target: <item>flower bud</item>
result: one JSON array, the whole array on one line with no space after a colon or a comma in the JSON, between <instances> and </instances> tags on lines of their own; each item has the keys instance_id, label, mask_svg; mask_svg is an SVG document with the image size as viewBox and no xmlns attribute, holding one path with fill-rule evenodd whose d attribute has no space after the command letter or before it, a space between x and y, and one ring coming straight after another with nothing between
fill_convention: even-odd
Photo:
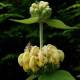
<instances>
[{"instance_id":1,"label":"flower bud","mask_svg":"<svg viewBox=\"0 0 80 80\"><path fill-rule=\"evenodd\" d=\"M47 11L49 15L50 14L52 13L52 9L47 7L46 9L45 7L46 13Z\"/></svg>"},{"instance_id":2,"label":"flower bud","mask_svg":"<svg viewBox=\"0 0 80 80\"><path fill-rule=\"evenodd\" d=\"M49 8L49 10L45 8L46 9L42 10L42 12L40 16L40 21L44 21L49 19L51 15L52 11L51 12Z\"/></svg>"},{"instance_id":3,"label":"flower bud","mask_svg":"<svg viewBox=\"0 0 80 80\"><path fill-rule=\"evenodd\" d=\"M39 9L40 11L44 9L43 6L43 4L39 4Z\"/></svg>"},{"instance_id":4,"label":"flower bud","mask_svg":"<svg viewBox=\"0 0 80 80\"><path fill-rule=\"evenodd\" d=\"M50 6L45 7L48 8L50 8Z\"/></svg>"},{"instance_id":5,"label":"flower bud","mask_svg":"<svg viewBox=\"0 0 80 80\"><path fill-rule=\"evenodd\" d=\"M38 8L35 8L35 12L39 12Z\"/></svg>"},{"instance_id":6,"label":"flower bud","mask_svg":"<svg viewBox=\"0 0 80 80\"><path fill-rule=\"evenodd\" d=\"M38 8L38 5L35 3L34 2L31 6L31 7L36 8Z\"/></svg>"},{"instance_id":7,"label":"flower bud","mask_svg":"<svg viewBox=\"0 0 80 80\"><path fill-rule=\"evenodd\" d=\"M43 4L44 2L45 1L40 1L40 4Z\"/></svg>"},{"instance_id":8,"label":"flower bud","mask_svg":"<svg viewBox=\"0 0 80 80\"><path fill-rule=\"evenodd\" d=\"M30 8L30 11L31 17L39 17L38 21L39 19L39 22L44 22L44 21L49 19L51 15L52 11L53 10L49 7L49 3L47 2L41 1L38 3L33 3Z\"/></svg>"},{"instance_id":9,"label":"flower bud","mask_svg":"<svg viewBox=\"0 0 80 80\"><path fill-rule=\"evenodd\" d=\"M35 8L34 13L34 17L39 17L39 9L37 8Z\"/></svg>"},{"instance_id":10,"label":"flower bud","mask_svg":"<svg viewBox=\"0 0 80 80\"><path fill-rule=\"evenodd\" d=\"M46 8L49 4L48 2L40 1L39 6L40 11L41 10Z\"/></svg>"},{"instance_id":11,"label":"flower bud","mask_svg":"<svg viewBox=\"0 0 80 80\"><path fill-rule=\"evenodd\" d=\"M21 53L23 54L20 54L18 58L18 62L20 66L23 66L23 55L25 54Z\"/></svg>"},{"instance_id":12,"label":"flower bud","mask_svg":"<svg viewBox=\"0 0 80 80\"><path fill-rule=\"evenodd\" d=\"M34 8L32 7L30 7L30 13L33 13L34 12Z\"/></svg>"},{"instance_id":13,"label":"flower bud","mask_svg":"<svg viewBox=\"0 0 80 80\"><path fill-rule=\"evenodd\" d=\"M59 58L60 61L63 61L64 59L64 52L62 50L58 50Z\"/></svg>"},{"instance_id":14,"label":"flower bud","mask_svg":"<svg viewBox=\"0 0 80 80\"><path fill-rule=\"evenodd\" d=\"M46 16L47 16L47 19L49 19L51 15L52 12L52 9L51 8L48 8L49 7L45 8L47 14ZM48 16L47 15L48 15Z\"/></svg>"},{"instance_id":15,"label":"flower bud","mask_svg":"<svg viewBox=\"0 0 80 80\"><path fill-rule=\"evenodd\" d=\"M44 2L44 3L43 7L45 8L50 4L48 2Z\"/></svg>"}]
</instances>

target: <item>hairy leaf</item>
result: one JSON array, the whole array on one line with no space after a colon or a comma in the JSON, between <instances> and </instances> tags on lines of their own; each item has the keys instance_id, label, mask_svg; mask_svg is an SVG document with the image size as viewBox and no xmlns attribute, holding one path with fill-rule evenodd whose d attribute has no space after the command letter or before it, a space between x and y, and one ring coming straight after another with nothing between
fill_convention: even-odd
<instances>
[{"instance_id":1,"label":"hairy leaf","mask_svg":"<svg viewBox=\"0 0 80 80\"><path fill-rule=\"evenodd\" d=\"M55 28L64 29L78 29L78 27L70 27L66 25L61 21L56 19L52 19L45 22L46 23L50 26Z\"/></svg>"},{"instance_id":2,"label":"hairy leaf","mask_svg":"<svg viewBox=\"0 0 80 80\"><path fill-rule=\"evenodd\" d=\"M73 76L67 71L63 70L60 70L56 71L52 74L43 74L37 79L40 80L75 80Z\"/></svg>"},{"instance_id":3,"label":"hairy leaf","mask_svg":"<svg viewBox=\"0 0 80 80\"><path fill-rule=\"evenodd\" d=\"M9 19L16 22L27 24L30 24L38 22L38 17L34 17L30 18L21 20Z\"/></svg>"}]
</instances>

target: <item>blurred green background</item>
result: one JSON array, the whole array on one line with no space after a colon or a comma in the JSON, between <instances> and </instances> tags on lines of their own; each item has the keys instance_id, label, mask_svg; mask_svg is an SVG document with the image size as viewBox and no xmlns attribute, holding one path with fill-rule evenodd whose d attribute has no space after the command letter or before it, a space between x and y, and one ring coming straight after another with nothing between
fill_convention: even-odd
<instances>
[{"instance_id":1,"label":"blurred green background","mask_svg":"<svg viewBox=\"0 0 80 80\"><path fill-rule=\"evenodd\" d=\"M28 77L27 73L23 71L23 70L18 64L17 59L19 54L25 51L24 50L24 49L28 42L30 42L34 45L38 45L39 47L39 29L38 24L36 24L26 25L10 21L10 19L23 19L28 18L30 17L29 8L33 2L37 1L41 1L39 0L0 0L0 71L1 75L0 76L0 80L24 80ZM58 49L62 49L63 50L65 54L65 58L62 64L61 65L60 69L64 69L68 71L78 80L80 79L80 77L76 77L80 74L80 29L77 30L67 30L57 29L47 26L49 25L44 24L44 44L50 44L48 43L55 45ZM53 11L51 18L58 19L62 20L64 23L72 27L75 26L79 27L80 28L80 0L45 0L43 1L48 1Z\"/></svg>"}]
</instances>

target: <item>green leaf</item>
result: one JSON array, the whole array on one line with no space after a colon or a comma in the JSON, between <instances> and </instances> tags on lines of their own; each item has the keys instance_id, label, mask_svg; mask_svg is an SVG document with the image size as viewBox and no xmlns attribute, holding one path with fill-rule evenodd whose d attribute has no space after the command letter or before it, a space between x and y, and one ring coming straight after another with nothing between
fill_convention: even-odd
<instances>
[{"instance_id":1,"label":"green leaf","mask_svg":"<svg viewBox=\"0 0 80 80\"><path fill-rule=\"evenodd\" d=\"M26 80L32 80L37 77L39 76L37 75L33 75L29 76Z\"/></svg>"},{"instance_id":2,"label":"green leaf","mask_svg":"<svg viewBox=\"0 0 80 80\"><path fill-rule=\"evenodd\" d=\"M78 29L78 27L70 27L66 25L61 21L56 19L52 19L45 22L46 23L50 26L55 28L64 29Z\"/></svg>"},{"instance_id":3,"label":"green leaf","mask_svg":"<svg viewBox=\"0 0 80 80\"><path fill-rule=\"evenodd\" d=\"M80 4L73 4L73 5L67 8L66 10L69 10L73 8L79 8L80 6Z\"/></svg>"},{"instance_id":4,"label":"green leaf","mask_svg":"<svg viewBox=\"0 0 80 80\"><path fill-rule=\"evenodd\" d=\"M43 74L37 79L40 80L77 80L67 71L63 70L60 70L56 71L54 73L50 74Z\"/></svg>"},{"instance_id":5,"label":"green leaf","mask_svg":"<svg viewBox=\"0 0 80 80\"><path fill-rule=\"evenodd\" d=\"M15 13L13 14L8 14L10 13L6 14L8 13L5 14L1 14L0 17L0 23L6 19L10 17L16 17L19 18L17 17L22 18L24 17L20 15Z\"/></svg>"},{"instance_id":6,"label":"green leaf","mask_svg":"<svg viewBox=\"0 0 80 80\"><path fill-rule=\"evenodd\" d=\"M78 66L73 69L73 70L78 71L80 71L80 66Z\"/></svg>"},{"instance_id":7,"label":"green leaf","mask_svg":"<svg viewBox=\"0 0 80 80\"><path fill-rule=\"evenodd\" d=\"M30 18L21 20L9 19L16 22L27 24L30 24L38 22L38 17L34 17Z\"/></svg>"}]
</instances>

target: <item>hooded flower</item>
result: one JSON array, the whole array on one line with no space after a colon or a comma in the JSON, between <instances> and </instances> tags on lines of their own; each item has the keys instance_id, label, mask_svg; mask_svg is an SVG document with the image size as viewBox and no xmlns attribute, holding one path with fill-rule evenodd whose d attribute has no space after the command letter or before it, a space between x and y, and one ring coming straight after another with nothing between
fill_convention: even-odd
<instances>
[{"instance_id":1,"label":"hooded flower","mask_svg":"<svg viewBox=\"0 0 80 80\"><path fill-rule=\"evenodd\" d=\"M29 63L29 66L33 72L37 71L37 69L38 69L36 65L37 65L36 62L37 64L37 60L35 56L32 56Z\"/></svg>"},{"instance_id":2,"label":"hooded flower","mask_svg":"<svg viewBox=\"0 0 80 80\"><path fill-rule=\"evenodd\" d=\"M36 46L32 46L30 50L29 52L29 50L25 50L24 53L21 53L18 58L18 62L20 66L22 66L24 71L27 72L30 70L33 72L37 72L38 71L42 68L47 69L48 71L47 67L49 64L53 66L52 67L55 65L56 65L55 69L57 69L57 65L59 68L60 62L61 61L65 60L64 59L64 52L61 50L56 48L54 45L49 44L44 46L40 49L38 49L40 48Z\"/></svg>"}]
</instances>

